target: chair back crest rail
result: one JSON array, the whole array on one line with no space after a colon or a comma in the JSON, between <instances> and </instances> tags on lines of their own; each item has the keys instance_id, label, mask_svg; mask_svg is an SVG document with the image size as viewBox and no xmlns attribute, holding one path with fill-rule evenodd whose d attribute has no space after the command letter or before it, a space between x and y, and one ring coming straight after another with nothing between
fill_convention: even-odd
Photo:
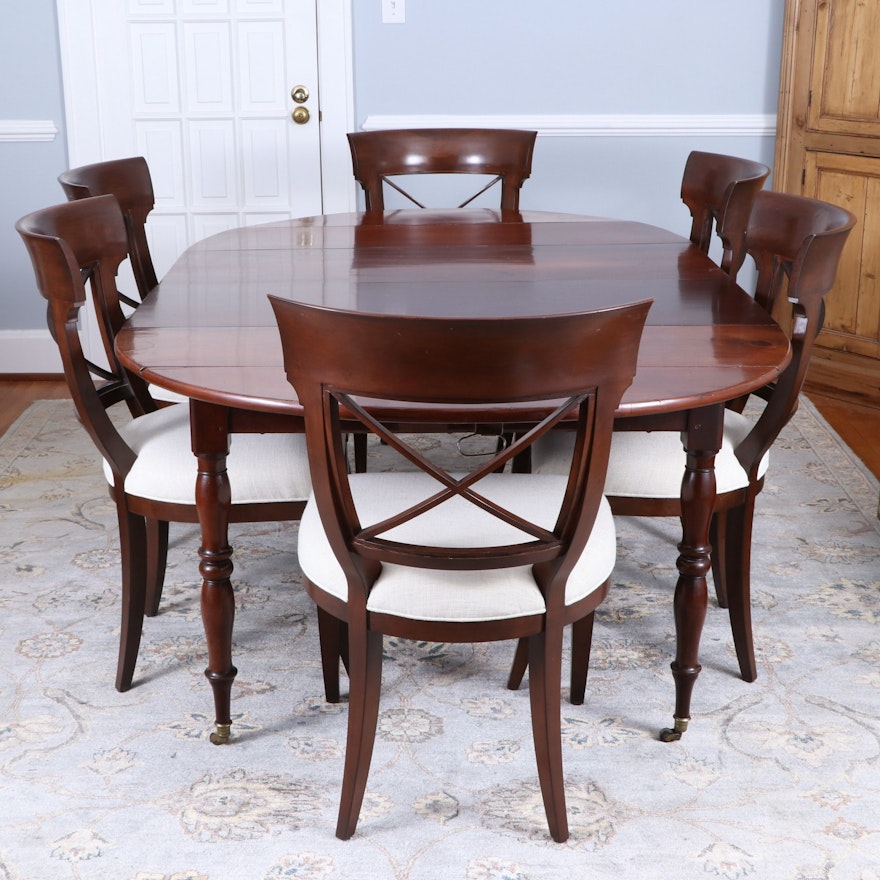
<instances>
[{"instance_id":1,"label":"chair back crest rail","mask_svg":"<svg viewBox=\"0 0 880 880\"><path fill-rule=\"evenodd\" d=\"M355 178L364 189L367 211L382 211L385 207L383 185L387 183L418 207L426 207L390 178L418 174L473 174L492 175L493 179L457 207L465 207L494 184L501 183L501 210L518 210L520 189L531 172L532 155L537 132L511 129L406 129L354 132L348 134Z\"/></svg>"}]
</instances>

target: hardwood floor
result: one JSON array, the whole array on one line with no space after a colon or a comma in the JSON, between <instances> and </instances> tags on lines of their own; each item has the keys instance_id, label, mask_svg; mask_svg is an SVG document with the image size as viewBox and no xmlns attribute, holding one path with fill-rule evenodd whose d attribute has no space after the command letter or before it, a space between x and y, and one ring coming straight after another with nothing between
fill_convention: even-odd
<instances>
[{"instance_id":1,"label":"hardwood floor","mask_svg":"<svg viewBox=\"0 0 880 880\"><path fill-rule=\"evenodd\" d=\"M875 475L880 479L880 408L838 400L819 393L808 392L809 397L826 420ZM0 435L6 430L33 400L69 397L65 382L56 378L17 378L0 376Z\"/></svg>"},{"instance_id":2,"label":"hardwood floor","mask_svg":"<svg viewBox=\"0 0 880 880\"><path fill-rule=\"evenodd\" d=\"M2 435L27 407L33 401L43 399L58 399L70 397L65 381L56 377L45 378L0 376L0 435Z\"/></svg>"},{"instance_id":3,"label":"hardwood floor","mask_svg":"<svg viewBox=\"0 0 880 880\"><path fill-rule=\"evenodd\" d=\"M844 401L808 390L807 395L825 419L847 444L861 459L873 474L880 479L880 408Z\"/></svg>"}]
</instances>

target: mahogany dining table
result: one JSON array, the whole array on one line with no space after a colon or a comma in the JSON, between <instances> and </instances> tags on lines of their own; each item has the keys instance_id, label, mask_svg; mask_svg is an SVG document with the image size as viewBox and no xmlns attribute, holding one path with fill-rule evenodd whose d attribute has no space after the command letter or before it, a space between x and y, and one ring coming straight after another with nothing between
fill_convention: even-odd
<instances>
[{"instance_id":1,"label":"mahogany dining table","mask_svg":"<svg viewBox=\"0 0 880 880\"><path fill-rule=\"evenodd\" d=\"M707 574L711 569L709 535L715 488L714 455L720 449L724 403L773 381L790 359L788 338L762 308L693 243L673 232L638 222L542 212L456 209L442 212L415 210L326 215L230 229L188 248L128 320L115 343L120 362L150 383L189 396L193 450L199 461L196 494L201 533L202 613L217 726L211 740L225 743L230 733L234 604L232 550L228 540L229 479L225 469L230 433L303 430L302 410L283 370L280 339L267 295L374 313L468 317L565 314L653 298L640 350L636 377L619 406L616 430L680 430L687 455L682 481L681 539L673 604L677 646L671 666L675 684L674 726L661 730L661 740L679 739L688 724L693 687L700 670L697 654L707 607Z\"/></svg>"}]
</instances>

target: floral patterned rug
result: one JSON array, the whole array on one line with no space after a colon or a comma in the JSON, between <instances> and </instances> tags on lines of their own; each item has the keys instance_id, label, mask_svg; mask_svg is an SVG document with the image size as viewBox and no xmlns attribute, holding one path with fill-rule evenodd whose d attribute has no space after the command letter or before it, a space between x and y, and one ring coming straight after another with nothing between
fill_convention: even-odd
<instances>
[{"instance_id":1,"label":"floral patterned rug","mask_svg":"<svg viewBox=\"0 0 880 880\"><path fill-rule=\"evenodd\" d=\"M690 729L679 743L663 744L656 733L671 722L675 521L619 520L619 557L614 586L597 619L587 699L581 708L563 703L564 754L571 839L561 846L547 836L531 744L527 683L516 693L504 689L513 644L459 646L387 640L379 735L356 837L345 843L334 838L347 708L324 704L314 611L299 584L293 524L252 525L234 528L237 602L233 742L216 748L207 741L213 718L197 583L197 529L175 525L161 614L147 621L133 690L121 695L113 689L118 629L116 520L93 448L66 401L40 401L32 406L0 441L0 880L361 880L533 880L555 878L878 880L880 874L880 531L877 483L806 401L774 449L767 485L759 501L753 571L759 680L749 685L738 678L726 614L710 599Z\"/></svg>"}]
</instances>

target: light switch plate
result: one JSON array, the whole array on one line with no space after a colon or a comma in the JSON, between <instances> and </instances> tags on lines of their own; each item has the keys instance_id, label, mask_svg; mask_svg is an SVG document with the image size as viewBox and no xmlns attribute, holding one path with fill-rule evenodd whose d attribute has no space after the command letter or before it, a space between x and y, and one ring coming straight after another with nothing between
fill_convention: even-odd
<instances>
[{"instance_id":1,"label":"light switch plate","mask_svg":"<svg viewBox=\"0 0 880 880\"><path fill-rule=\"evenodd\" d=\"M382 19L383 23L405 23L405 0L382 0Z\"/></svg>"}]
</instances>

